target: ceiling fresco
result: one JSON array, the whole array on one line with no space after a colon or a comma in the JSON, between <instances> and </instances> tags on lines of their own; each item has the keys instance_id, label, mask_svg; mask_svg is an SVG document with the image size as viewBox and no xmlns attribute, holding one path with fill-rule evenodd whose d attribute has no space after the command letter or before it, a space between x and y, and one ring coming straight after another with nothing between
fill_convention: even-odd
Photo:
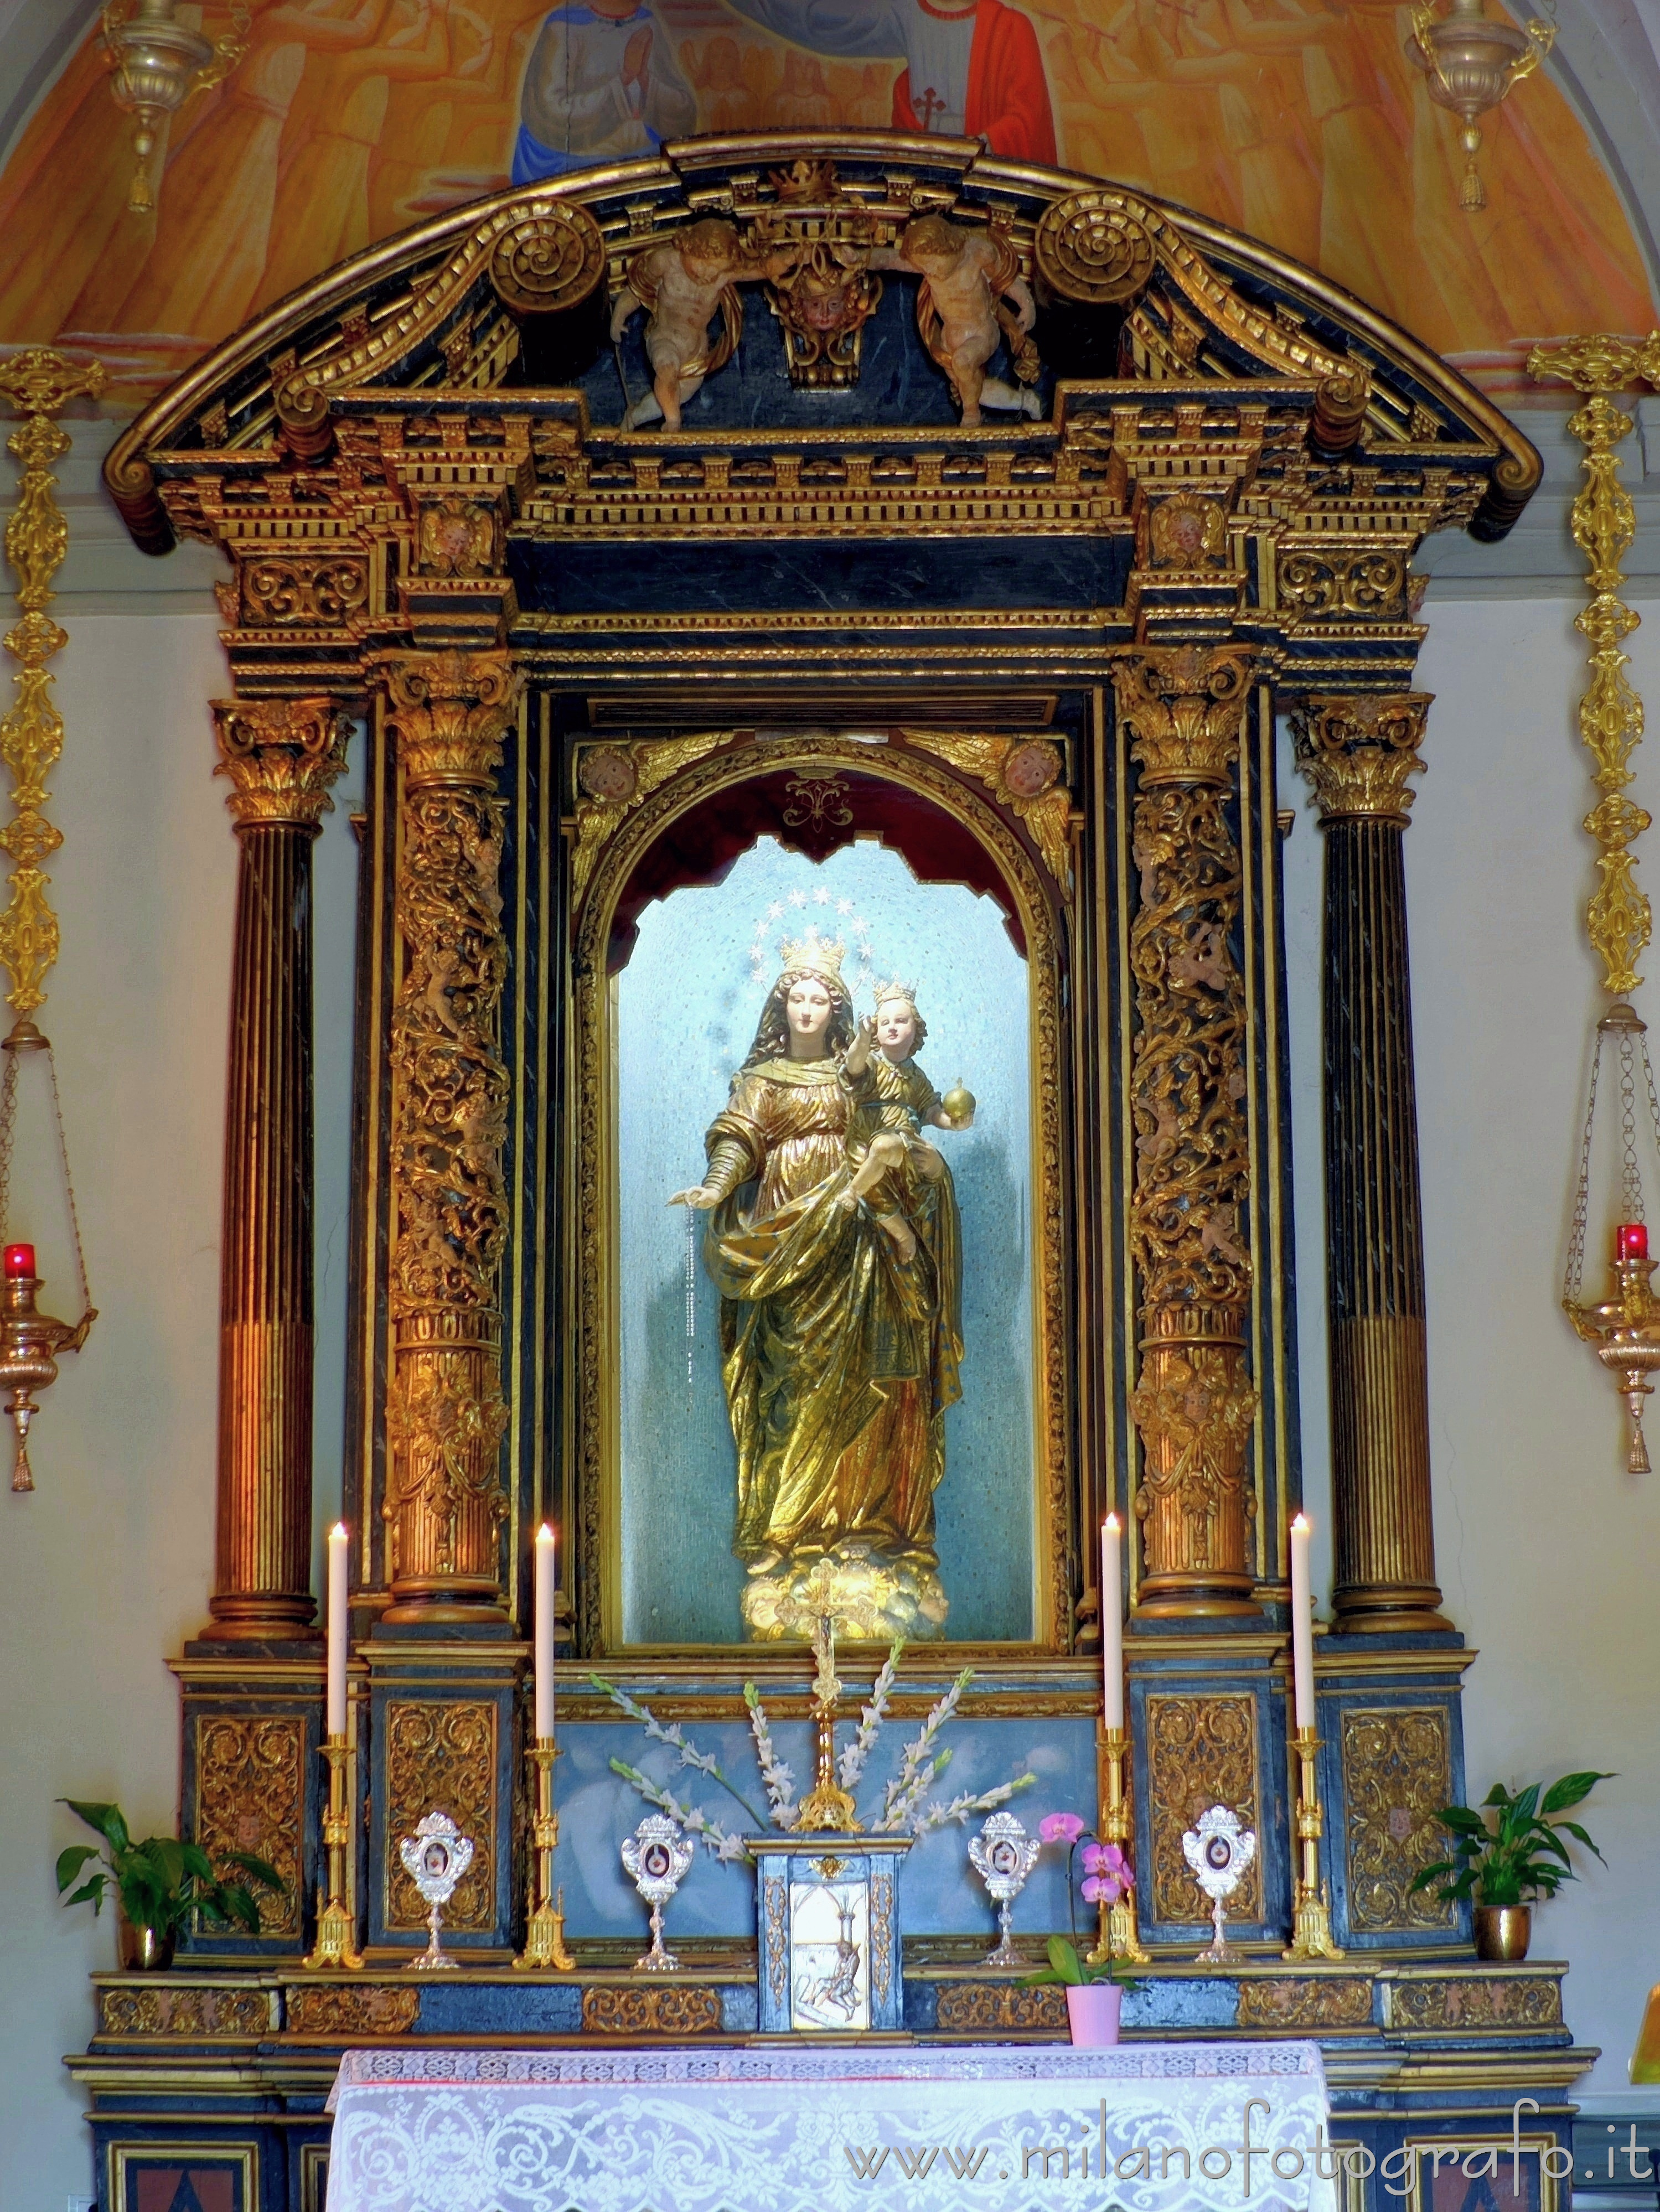
<instances>
[{"instance_id":1,"label":"ceiling fresco","mask_svg":"<svg viewBox=\"0 0 1660 2212\"><path fill-rule=\"evenodd\" d=\"M173 119L153 216L128 213L128 128L112 106L94 19L39 100L0 173L0 333L8 343L52 339L101 353L127 405L148 397L255 313L373 241L513 182L633 157L690 132L898 125L985 137L995 154L1099 174L1206 213L1309 264L1383 310L1499 393L1514 389L1530 342L1591 326L1645 330L1655 317L1642 254L1600 155L1557 84L1533 78L1487 126L1487 210L1472 218L1457 205L1461 160L1453 120L1432 105L1402 49L1410 11L1389 0L1046 0L1043 7L921 0L572 0L554 9L522 0L280 0L254 9L247 52L232 76ZM227 7L199 9L209 36L229 27Z\"/></svg>"}]
</instances>

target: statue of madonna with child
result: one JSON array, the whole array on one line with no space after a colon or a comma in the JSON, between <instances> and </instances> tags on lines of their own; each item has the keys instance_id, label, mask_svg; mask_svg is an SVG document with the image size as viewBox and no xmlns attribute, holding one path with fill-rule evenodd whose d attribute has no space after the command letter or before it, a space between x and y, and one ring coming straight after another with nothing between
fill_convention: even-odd
<instances>
[{"instance_id":1,"label":"statue of madonna with child","mask_svg":"<svg viewBox=\"0 0 1660 2212\"><path fill-rule=\"evenodd\" d=\"M748 1572L742 1607L749 1635L763 1641L809 1633L802 1593L814 1577L813 1613L821 1615L827 1588L836 1636L885 1641L941 1637L947 1613L936 1549L934 1498L945 1470L945 1413L960 1397L962 1235L952 1170L924 1131L970 1126L975 1101L959 1087L941 1099L915 1057L927 1037L914 987L895 981L876 986L874 1015L858 1019L841 969L845 948L810 931L783 948L783 969L767 996L752 1045L707 1134L703 1180L669 1200L707 1212L704 1262L718 1291L723 1381L739 1466L735 1550Z\"/></svg>"}]
</instances>

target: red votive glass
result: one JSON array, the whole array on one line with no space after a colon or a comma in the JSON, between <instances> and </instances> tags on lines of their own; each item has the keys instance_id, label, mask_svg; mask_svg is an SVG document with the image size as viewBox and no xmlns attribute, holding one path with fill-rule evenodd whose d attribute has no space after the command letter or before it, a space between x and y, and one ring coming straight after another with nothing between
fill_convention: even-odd
<instances>
[{"instance_id":1,"label":"red votive glass","mask_svg":"<svg viewBox=\"0 0 1660 2212\"><path fill-rule=\"evenodd\" d=\"M35 1274L35 1249L29 1243L6 1244L3 1253L4 1276L8 1279L33 1278Z\"/></svg>"},{"instance_id":2,"label":"red votive glass","mask_svg":"<svg viewBox=\"0 0 1660 2212\"><path fill-rule=\"evenodd\" d=\"M1648 1236L1646 1225L1641 1223L1620 1224L1616 1229L1616 1257L1618 1261L1645 1260L1648 1257ZM9 1272L9 1255L8 1255L8 1267Z\"/></svg>"}]
</instances>

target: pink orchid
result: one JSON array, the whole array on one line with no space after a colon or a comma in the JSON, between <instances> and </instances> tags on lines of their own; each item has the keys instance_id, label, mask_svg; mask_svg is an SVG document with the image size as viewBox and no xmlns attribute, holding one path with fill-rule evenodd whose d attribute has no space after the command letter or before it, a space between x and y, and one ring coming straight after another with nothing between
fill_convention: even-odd
<instances>
[{"instance_id":1,"label":"pink orchid","mask_svg":"<svg viewBox=\"0 0 1660 2212\"><path fill-rule=\"evenodd\" d=\"M1091 1877L1085 1880L1081 1886L1081 1893L1085 1903L1111 1905L1116 1904L1123 1893L1123 1884L1111 1876Z\"/></svg>"},{"instance_id":2,"label":"pink orchid","mask_svg":"<svg viewBox=\"0 0 1660 2212\"><path fill-rule=\"evenodd\" d=\"M1039 1836L1043 1842L1072 1844L1084 1832L1085 1824L1077 1815L1068 1813L1055 1813L1044 1817L1039 1826Z\"/></svg>"},{"instance_id":3,"label":"pink orchid","mask_svg":"<svg viewBox=\"0 0 1660 2212\"><path fill-rule=\"evenodd\" d=\"M1081 1856L1084 1870L1086 1875L1110 1878L1122 1891L1134 1887L1134 1878L1128 1860L1118 1844L1091 1844L1085 1846Z\"/></svg>"}]
</instances>

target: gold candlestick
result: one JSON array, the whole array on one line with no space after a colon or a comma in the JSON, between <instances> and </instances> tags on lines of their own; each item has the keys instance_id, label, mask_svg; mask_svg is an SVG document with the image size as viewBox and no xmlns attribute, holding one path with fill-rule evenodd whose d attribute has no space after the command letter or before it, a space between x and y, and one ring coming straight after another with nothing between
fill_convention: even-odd
<instances>
[{"instance_id":1,"label":"gold candlestick","mask_svg":"<svg viewBox=\"0 0 1660 2212\"><path fill-rule=\"evenodd\" d=\"M347 1796L348 1736L344 1734L326 1735L320 1748L329 1765L329 1797L321 1830L327 1853L326 1901L319 1884L317 1938L314 1949L302 1962L307 1970L362 1968L362 1956L353 1948L354 1920L346 1901L346 1855L352 1829Z\"/></svg>"},{"instance_id":2,"label":"gold candlestick","mask_svg":"<svg viewBox=\"0 0 1660 2212\"><path fill-rule=\"evenodd\" d=\"M1295 1729L1292 1742L1299 1760L1299 1784L1294 1814L1298 1865L1294 1884L1294 1913L1292 1944L1281 1954L1286 1960L1302 1962L1317 1959L1341 1960L1347 1954L1335 1942L1331 1931L1329 1886L1321 1881L1320 1840L1323 1832L1323 1816L1318 1792L1316 1763L1319 1739L1313 1725Z\"/></svg>"},{"instance_id":3,"label":"gold candlestick","mask_svg":"<svg viewBox=\"0 0 1660 2212\"><path fill-rule=\"evenodd\" d=\"M1100 1805L1098 1830L1104 1842L1116 1844L1127 1856L1133 1827L1125 1786L1125 1765L1129 1747L1128 1733L1123 1729L1104 1728L1098 1735L1098 1759ZM1148 1964L1150 1957L1140 1942L1134 1889L1123 1889L1116 1903L1098 1906L1098 1942L1087 1956L1090 1964L1102 1964L1111 1959L1134 1964Z\"/></svg>"},{"instance_id":4,"label":"gold candlestick","mask_svg":"<svg viewBox=\"0 0 1660 2212\"><path fill-rule=\"evenodd\" d=\"M536 1806L532 1838L535 1860L529 1883L529 1913L525 1950L512 1961L515 1969L551 1968L562 1972L574 1971L574 1962L566 1948L563 1935L562 1888L555 1893L552 1885L552 1863L560 1829L554 1802L554 1763L559 1754L554 1736L534 1738L528 1754L535 1771Z\"/></svg>"}]
</instances>

